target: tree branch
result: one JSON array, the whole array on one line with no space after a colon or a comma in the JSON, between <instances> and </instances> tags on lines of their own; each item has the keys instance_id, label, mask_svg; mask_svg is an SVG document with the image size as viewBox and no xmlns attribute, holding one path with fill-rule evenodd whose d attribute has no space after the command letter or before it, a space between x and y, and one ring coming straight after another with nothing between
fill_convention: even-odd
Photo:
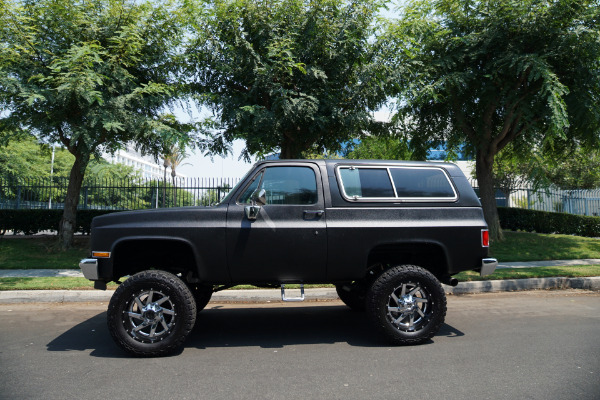
<instances>
[{"instance_id":1,"label":"tree branch","mask_svg":"<svg viewBox=\"0 0 600 400\"><path fill-rule=\"evenodd\" d=\"M59 138L62 144L67 148L70 153L75 154L76 150L76 149L73 145L72 147L70 140L66 135L60 125L56 127L59 134Z\"/></svg>"}]
</instances>

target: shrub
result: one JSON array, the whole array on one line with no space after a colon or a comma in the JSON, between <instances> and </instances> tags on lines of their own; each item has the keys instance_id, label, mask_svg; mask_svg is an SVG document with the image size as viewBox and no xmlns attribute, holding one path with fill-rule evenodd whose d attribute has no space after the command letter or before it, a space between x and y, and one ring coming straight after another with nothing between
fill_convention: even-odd
<instances>
[{"instance_id":1,"label":"shrub","mask_svg":"<svg viewBox=\"0 0 600 400\"><path fill-rule=\"evenodd\" d=\"M34 234L43 231L58 231L59 224L64 210L25 209L16 210L10 209L2 209L0 212L0 234L4 234L7 231L21 232L27 235ZM93 217L115 211L110 210L78 210L77 215L77 224L76 231L82 233L89 234Z\"/></svg>"},{"instance_id":2,"label":"shrub","mask_svg":"<svg viewBox=\"0 0 600 400\"><path fill-rule=\"evenodd\" d=\"M590 237L600 237L600 217L593 217L555 212L550 212L513 208L503 208L498 208L501 226L506 229L540 233L556 233Z\"/></svg>"}]
</instances>

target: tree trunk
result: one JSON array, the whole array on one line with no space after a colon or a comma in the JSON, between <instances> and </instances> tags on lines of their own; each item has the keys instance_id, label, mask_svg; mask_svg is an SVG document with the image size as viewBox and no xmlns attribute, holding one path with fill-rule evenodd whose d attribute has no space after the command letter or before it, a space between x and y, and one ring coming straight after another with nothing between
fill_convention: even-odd
<instances>
[{"instance_id":1,"label":"tree trunk","mask_svg":"<svg viewBox=\"0 0 600 400\"><path fill-rule=\"evenodd\" d=\"M291 132L284 133L282 141L280 147L280 159L299 159L303 158L302 153L310 148L311 144L307 144L300 139L303 132L298 131L298 132L289 133Z\"/></svg>"},{"instance_id":2,"label":"tree trunk","mask_svg":"<svg viewBox=\"0 0 600 400\"><path fill-rule=\"evenodd\" d=\"M59 242L62 249L66 250L72 247L73 241L73 237L76 227L76 217L80 194L86 168L90 159L89 155L76 155L74 164L71 169L67 191L65 199L63 214L59 226Z\"/></svg>"},{"instance_id":3,"label":"tree trunk","mask_svg":"<svg viewBox=\"0 0 600 400\"><path fill-rule=\"evenodd\" d=\"M476 171L479 188L479 193L483 209L485 219L488 225L491 240L502 240L504 239L499 220L495 196L495 191L492 172L493 163L494 159L494 155L486 154L486 151L480 149L477 153L476 162Z\"/></svg>"}]
</instances>

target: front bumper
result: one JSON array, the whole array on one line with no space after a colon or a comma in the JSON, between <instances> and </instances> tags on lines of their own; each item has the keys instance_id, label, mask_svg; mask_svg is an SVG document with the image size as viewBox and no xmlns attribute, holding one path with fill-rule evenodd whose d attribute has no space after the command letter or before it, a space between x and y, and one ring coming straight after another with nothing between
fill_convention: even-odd
<instances>
[{"instance_id":1,"label":"front bumper","mask_svg":"<svg viewBox=\"0 0 600 400\"><path fill-rule=\"evenodd\" d=\"M96 281L99 280L98 259L84 259L80 261L79 266L85 278L92 281Z\"/></svg>"},{"instance_id":2,"label":"front bumper","mask_svg":"<svg viewBox=\"0 0 600 400\"><path fill-rule=\"evenodd\" d=\"M498 263L497 259L491 258L486 258L482 259L482 264L480 272L480 276L484 276L492 274L495 270L498 265Z\"/></svg>"}]
</instances>

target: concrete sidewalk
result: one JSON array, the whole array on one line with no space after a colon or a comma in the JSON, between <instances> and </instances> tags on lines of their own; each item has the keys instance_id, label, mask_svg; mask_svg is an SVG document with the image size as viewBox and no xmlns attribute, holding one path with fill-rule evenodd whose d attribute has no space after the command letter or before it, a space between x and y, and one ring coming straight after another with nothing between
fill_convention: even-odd
<instances>
[{"instance_id":1,"label":"concrete sidewalk","mask_svg":"<svg viewBox=\"0 0 600 400\"><path fill-rule=\"evenodd\" d=\"M460 294L545 289L571 289L600 290L600 277L576 278L554 277L550 278L541 278L460 282L457 287L443 286L448 294ZM0 304L5 304L31 302L108 302L114 291L83 290L20 290L16 291L0 291ZM281 301L280 289L256 289L254 290L227 290L215 293L212 298L212 302L235 302L264 303ZM82 277L80 270L72 269L63 270L41 269L34 270L0 270L0 278L9 277ZM600 264L600 259L585 259L581 260L565 260L501 263L498 268L523 268L553 266L584 265L595 265ZM338 299L335 289L327 288L319 289L305 289L305 296L307 301L325 301ZM290 290L288 296L297 296L300 290Z\"/></svg>"}]
</instances>

